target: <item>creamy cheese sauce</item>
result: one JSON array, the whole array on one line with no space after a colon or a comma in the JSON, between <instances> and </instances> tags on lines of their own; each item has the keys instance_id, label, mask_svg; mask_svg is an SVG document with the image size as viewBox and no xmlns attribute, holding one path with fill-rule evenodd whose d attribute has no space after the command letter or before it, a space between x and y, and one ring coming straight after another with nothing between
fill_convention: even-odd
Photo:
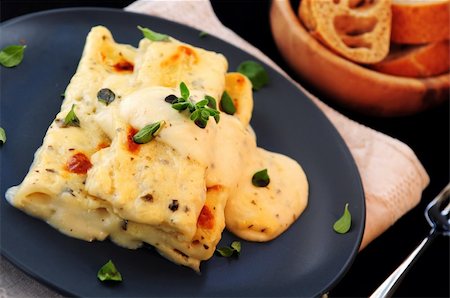
<instances>
[{"instance_id":1,"label":"creamy cheese sauce","mask_svg":"<svg viewBox=\"0 0 450 298\"><path fill-rule=\"evenodd\" d=\"M175 40L165 43L154 43L143 38L138 49L115 43L109 31L103 27L95 27L89 34L81 62L66 92L66 98L57 117L48 130L42 146L35 154L35 158L29 172L20 186L10 188L6 194L7 201L29 214L43 219L65 234L89 241L111 238L115 243L128 248L137 248L144 242L154 245L161 254L173 261L199 270L200 261L210 258L225 226L241 238L253 241L267 241L273 239L288 228L306 208L308 194L308 182L300 165L290 158L257 147L256 137L249 123L253 106L251 87L248 79L237 73L226 74L227 62L223 55L186 45ZM240 107L234 117L221 112L219 124L211 116L205 129L200 129L189 117L189 111L179 112L164 100L169 94L180 96L178 84L182 81L188 85L192 102L199 102L206 95L214 96L218 103L225 86L230 93L240 95L247 100L232 99ZM145 126L163 120L165 125L151 143L139 145L131 141L133 134ZM78 127L61 128L60 123L73 105L82 125ZM256 187L251 182L253 174L267 168L271 183L265 187ZM116 99L108 105L97 100L97 93L102 87L115 91Z\"/></svg>"}]
</instances>

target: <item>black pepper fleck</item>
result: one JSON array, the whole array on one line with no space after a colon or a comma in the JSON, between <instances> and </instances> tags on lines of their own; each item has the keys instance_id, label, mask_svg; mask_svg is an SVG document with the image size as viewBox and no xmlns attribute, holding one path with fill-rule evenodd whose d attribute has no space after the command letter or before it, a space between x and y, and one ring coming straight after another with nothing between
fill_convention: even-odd
<instances>
[{"instance_id":1,"label":"black pepper fleck","mask_svg":"<svg viewBox=\"0 0 450 298\"><path fill-rule=\"evenodd\" d=\"M123 220L121 226L122 230L126 231L127 230L128 220Z\"/></svg>"},{"instance_id":2,"label":"black pepper fleck","mask_svg":"<svg viewBox=\"0 0 450 298\"><path fill-rule=\"evenodd\" d=\"M147 194L143 196L141 196L141 199L147 202L153 202L153 198L152 194Z\"/></svg>"},{"instance_id":3,"label":"black pepper fleck","mask_svg":"<svg viewBox=\"0 0 450 298\"><path fill-rule=\"evenodd\" d=\"M172 204L171 202L168 207L171 211L176 212L174 211L178 210L179 205L178 200L172 200Z\"/></svg>"}]
</instances>

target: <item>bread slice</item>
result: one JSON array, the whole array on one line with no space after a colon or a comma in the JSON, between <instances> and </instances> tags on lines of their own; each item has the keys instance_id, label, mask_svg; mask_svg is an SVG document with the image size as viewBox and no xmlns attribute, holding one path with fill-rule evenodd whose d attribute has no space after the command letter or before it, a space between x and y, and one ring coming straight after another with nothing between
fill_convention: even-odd
<instances>
[{"instance_id":1,"label":"bread slice","mask_svg":"<svg viewBox=\"0 0 450 298\"><path fill-rule=\"evenodd\" d=\"M360 63L369 64L378 62L384 59L387 55L389 51L389 42L391 23L391 0L385 0L381 1L367 0L302 0L299 9L299 15L305 26L310 32L315 37L334 51L348 59Z\"/></svg>"},{"instance_id":2,"label":"bread slice","mask_svg":"<svg viewBox=\"0 0 450 298\"><path fill-rule=\"evenodd\" d=\"M419 44L435 42L450 38L449 23L450 0L392 0L392 29L391 40L396 43L405 44Z\"/></svg>"},{"instance_id":3,"label":"bread slice","mask_svg":"<svg viewBox=\"0 0 450 298\"><path fill-rule=\"evenodd\" d=\"M447 39L439 42L422 45L414 45L410 46L400 45L391 45L391 51L387 58L380 62L371 66L375 70L388 74L407 77L422 78L434 76L448 72L450 69L449 47L450 43Z\"/></svg>"}]
</instances>

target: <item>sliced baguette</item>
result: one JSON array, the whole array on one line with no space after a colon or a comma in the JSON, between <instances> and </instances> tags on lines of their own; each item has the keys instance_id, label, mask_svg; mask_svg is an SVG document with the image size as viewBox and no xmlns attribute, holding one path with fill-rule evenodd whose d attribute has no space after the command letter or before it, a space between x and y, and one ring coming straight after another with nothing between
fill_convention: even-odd
<instances>
[{"instance_id":1,"label":"sliced baguette","mask_svg":"<svg viewBox=\"0 0 450 298\"><path fill-rule=\"evenodd\" d=\"M449 40L444 40L439 42L422 45L409 46L399 45L391 45L391 51L387 58L380 62L371 66L372 69L388 74L407 77L422 78L439 75L447 72L450 70L449 47Z\"/></svg>"},{"instance_id":2,"label":"sliced baguette","mask_svg":"<svg viewBox=\"0 0 450 298\"><path fill-rule=\"evenodd\" d=\"M450 0L392 0L392 27L391 40L396 43L403 44L419 44L435 42L450 38L449 34L449 22Z\"/></svg>"},{"instance_id":3,"label":"sliced baguette","mask_svg":"<svg viewBox=\"0 0 450 298\"><path fill-rule=\"evenodd\" d=\"M352 61L367 64L379 62L385 58L389 50L389 42L391 23L391 0L378 1L368 0L302 0L299 9L299 15L305 26L315 38L319 40L337 53Z\"/></svg>"}]
</instances>

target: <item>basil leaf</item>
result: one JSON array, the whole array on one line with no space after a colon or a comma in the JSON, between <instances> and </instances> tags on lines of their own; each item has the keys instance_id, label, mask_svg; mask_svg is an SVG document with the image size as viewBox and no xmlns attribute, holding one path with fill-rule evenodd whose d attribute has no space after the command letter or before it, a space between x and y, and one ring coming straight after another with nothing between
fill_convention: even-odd
<instances>
[{"instance_id":1,"label":"basil leaf","mask_svg":"<svg viewBox=\"0 0 450 298\"><path fill-rule=\"evenodd\" d=\"M107 106L115 100L115 93L111 90L108 88L102 88L104 89L100 89L97 94L97 99L101 102L105 103Z\"/></svg>"},{"instance_id":2,"label":"basil leaf","mask_svg":"<svg viewBox=\"0 0 450 298\"><path fill-rule=\"evenodd\" d=\"M120 273L115 266L111 260L110 259L107 263L100 268L97 274L97 276L100 281L122 281L122 277Z\"/></svg>"},{"instance_id":3,"label":"basil leaf","mask_svg":"<svg viewBox=\"0 0 450 298\"><path fill-rule=\"evenodd\" d=\"M152 41L169 41L169 36L165 34L158 33L147 28L141 27L142 26L137 26L138 29L143 33L144 37Z\"/></svg>"},{"instance_id":4,"label":"basil leaf","mask_svg":"<svg viewBox=\"0 0 450 298\"><path fill-rule=\"evenodd\" d=\"M0 128L0 143L4 144L5 142L6 144L6 134L5 130L1 127Z\"/></svg>"},{"instance_id":5,"label":"basil leaf","mask_svg":"<svg viewBox=\"0 0 450 298\"><path fill-rule=\"evenodd\" d=\"M333 228L337 233L343 234L347 233L350 229L351 225L351 215L348 209L348 203L346 203L343 215L334 223Z\"/></svg>"},{"instance_id":6,"label":"basil leaf","mask_svg":"<svg viewBox=\"0 0 450 298\"><path fill-rule=\"evenodd\" d=\"M268 74L262 65L254 61L245 61L239 65L237 70L238 72L243 74L248 77L252 84L253 88L253 89L258 90L262 88L263 86L267 85L269 81L269 77Z\"/></svg>"},{"instance_id":7,"label":"basil leaf","mask_svg":"<svg viewBox=\"0 0 450 298\"><path fill-rule=\"evenodd\" d=\"M201 38L205 38L204 37L208 36L208 33L204 31L199 32L199 35L197 35Z\"/></svg>"},{"instance_id":8,"label":"basil leaf","mask_svg":"<svg viewBox=\"0 0 450 298\"><path fill-rule=\"evenodd\" d=\"M255 173L252 178L252 184L257 187L263 187L267 186L270 182L270 178L269 178L267 169L265 169Z\"/></svg>"},{"instance_id":9,"label":"basil leaf","mask_svg":"<svg viewBox=\"0 0 450 298\"><path fill-rule=\"evenodd\" d=\"M221 110L230 115L233 115L236 111L236 109L232 100L228 93L225 91L224 91L221 98L220 104Z\"/></svg>"},{"instance_id":10,"label":"basil leaf","mask_svg":"<svg viewBox=\"0 0 450 298\"><path fill-rule=\"evenodd\" d=\"M16 66L21 63L23 59L24 51L26 47L25 45L11 45L4 48L0 51L0 62L4 67L8 67L8 68Z\"/></svg>"},{"instance_id":11,"label":"basil leaf","mask_svg":"<svg viewBox=\"0 0 450 298\"><path fill-rule=\"evenodd\" d=\"M76 127L80 127L80 121L76 114L75 115L74 107L75 109L75 104L73 104L70 111L69 112L66 116L63 123L63 127L73 126Z\"/></svg>"},{"instance_id":12,"label":"basil leaf","mask_svg":"<svg viewBox=\"0 0 450 298\"><path fill-rule=\"evenodd\" d=\"M136 143L140 144L144 144L150 142L153 138L153 137L157 135L162 128L164 121L160 121L155 123L147 125L139 131L133 136L133 141Z\"/></svg>"},{"instance_id":13,"label":"basil leaf","mask_svg":"<svg viewBox=\"0 0 450 298\"><path fill-rule=\"evenodd\" d=\"M189 96L190 96L190 92L185 83L183 82L181 82L179 86L180 90L181 96L183 99L188 100Z\"/></svg>"}]
</instances>

